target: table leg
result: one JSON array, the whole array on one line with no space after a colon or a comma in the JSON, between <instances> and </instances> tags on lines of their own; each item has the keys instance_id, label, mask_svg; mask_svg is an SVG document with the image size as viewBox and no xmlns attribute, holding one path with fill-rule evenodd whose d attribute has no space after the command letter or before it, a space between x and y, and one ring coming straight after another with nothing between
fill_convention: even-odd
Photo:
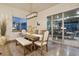
<instances>
[{"instance_id":1,"label":"table leg","mask_svg":"<svg viewBox=\"0 0 79 59\"><path fill-rule=\"evenodd\" d=\"M24 57L26 54L26 49L23 45L24 51Z\"/></svg>"},{"instance_id":2,"label":"table leg","mask_svg":"<svg viewBox=\"0 0 79 59\"><path fill-rule=\"evenodd\" d=\"M34 43L34 45L34 51L36 48Z\"/></svg>"},{"instance_id":3,"label":"table leg","mask_svg":"<svg viewBox=\"0 0 79 59\"><path fill-rule=\"evenodd\" d=\"M35 41L32 42L33 46L33 51L35 49L34 42Z\"/></svg>"},{"instance_id":4,"label":"table leg","mask_svg":"<svg viewBox=\"0 0 79 59\"><path fill-rule=\"evenodd\" d=\"M20 44L17 40L16 42L16 46Z\"/></svg>"},{"instance_id":5,"label":"table leg","mask_svg":"<svg viewBox=\"0 0 79 59\"><path fill-rule=\"evenodd\" d=\"M41 55L43 55L43 46L41 46Z\"/></svg>"},{"instance_id":6,"label":"table leg","mask_svg":"<svg viewBox=\"0 0 79 59\"><path fill-rule=\"evenodd\" d=\"M32 46L31 44L31 52L32 50L33 44Z\"/></svg>"},{"instance_id":7,"label":"table leg","mask_svg":"<svg viewBox=\"0 0 79 59\"><path fill-rule=\"evenodd\" d=\"M16 47L17 45L17 40L16 42Z\"/></svg>"},{"instance_id":8,"label":"table leg","mask_svg":"<svg viewBox=\"0 0 79 59\"><path fill-rule=\"evenodd\" d=\"M0 56L2 54L0 51Z\"/></svg>"}]
</instances>

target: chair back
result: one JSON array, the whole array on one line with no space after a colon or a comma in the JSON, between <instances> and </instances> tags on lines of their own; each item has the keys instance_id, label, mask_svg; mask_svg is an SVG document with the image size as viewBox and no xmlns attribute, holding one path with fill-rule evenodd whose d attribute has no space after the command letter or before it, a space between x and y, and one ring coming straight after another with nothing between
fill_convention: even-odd
<instances>
[{"instance_id":1,"label":"chair back","mask_svg":"<svg viewBox=\"0 0 79 59\"><path fill-rule=\"evenodd\" d=\"M43 35L43 38L41 42L41 46L43 46L43 44L45 41L48 45L48 41L49 31L45 31Z\"/></svg>"},{"instance_id":2,"label":"chair back","mask_svg":"<svg viewBox=\"0 0 79 59\"><path fill-rule=\"evenodd\" d=\"M49 32L50 31L45 31L43 37L43 41L47 41L48 40Z\"/></svg>"},{"instance_id":3,"label":"chair back","mask_svg":"<svg viewBox=\"0 0 79 59\"><path fill-rule=\"evenodd\" d=\"M25 35L26 34L26 30L23 29L21 33L23 34L21 35Z\"/></svg>"}]
</instances>

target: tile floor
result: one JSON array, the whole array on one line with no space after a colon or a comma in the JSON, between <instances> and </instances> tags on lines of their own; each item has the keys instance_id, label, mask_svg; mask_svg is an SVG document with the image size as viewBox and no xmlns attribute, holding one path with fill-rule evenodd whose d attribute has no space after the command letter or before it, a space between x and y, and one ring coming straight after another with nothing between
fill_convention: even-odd
<instances>
[{"instance_id":1,"label":"tile floor","mask_svg":"<svg viewBox=\"0 0 79 59\"><path fill-rule=\"evenodd\" d=\"M66 45L63 45L55 43L51 40L49 40L48 43L48 52L45 51L45 49L43 50L44 56L79 56L79 48L74 47ZM16 46L15 42L11 42L9 43L5 46L4 47L0 47L0 52L2 53L1 56L23 56L23 49L20 45ZM26 56L41 56L40 51L39 49L35 50L36 51L30 52L27 48L26 51L27 52Z\"/></svg>"}]
</instances>

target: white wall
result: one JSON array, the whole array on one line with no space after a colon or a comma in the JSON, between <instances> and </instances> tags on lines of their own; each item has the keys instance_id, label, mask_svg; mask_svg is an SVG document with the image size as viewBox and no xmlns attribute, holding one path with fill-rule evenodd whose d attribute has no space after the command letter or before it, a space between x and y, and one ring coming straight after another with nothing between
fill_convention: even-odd
<instances>
[{"instance_id":1,"label":"white wall","mask_svg":"<svg viewBox=\"0 0 79 59\"><path fill-rule=\"evenodd\" d=\"M9 7L4 5L0 5L0 20L5 19L3 18L7 17L7 35L12 35L12 16L21 17L22 18L26 18L26 15L30 12L24 11L26 10L22 10L15 8ZM13 34L13 36L14 36L14 35Z\"/></svg>"},{"instance_id":2,"label":"white wall","mask_svg":"<svg viewBox=\"0 0 79 59\"><path fill-rule=\"evenodd\" d=\"M43 11L38 13L38 20L40 23L39 29L41 29L46 30L47 28L47 16L52 15L63 12L77 8L79 8L79 4L75 4L71 3L73 4L69 3L71 4L65 3L61 4L59 4L52 7Z\"/></svg>"},{"instance_id":3,"label":"white wall","mask_svg":"<svg viewBox=\"0 0 79 59\"><path fill-rule=\"evenodd\" d=\"M27 25L29 31L29 26L30 26L35 29L32 30L35 30L37 26L36 20L37 22L37 17L36 17L29 19Z\"/></svg>"}]
</instances>

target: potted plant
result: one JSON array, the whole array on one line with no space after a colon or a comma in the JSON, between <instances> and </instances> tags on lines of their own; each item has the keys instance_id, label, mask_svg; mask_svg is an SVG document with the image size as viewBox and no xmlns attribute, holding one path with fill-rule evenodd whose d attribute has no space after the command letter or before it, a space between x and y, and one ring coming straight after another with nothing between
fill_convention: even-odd
<instances>
[{"instance_id":1,"label":"potted plant","mask_svg":"<svg viewBox=\"0 0 79 59\"><path fill-rule=\"evenodd\" d=\"M0 34L1 32L0 41L0 45L4 45L6 42L6 36L5 38L6 32L6 20L5 19L1 22L0 27Z\"/></svg>"}]
</instances>

